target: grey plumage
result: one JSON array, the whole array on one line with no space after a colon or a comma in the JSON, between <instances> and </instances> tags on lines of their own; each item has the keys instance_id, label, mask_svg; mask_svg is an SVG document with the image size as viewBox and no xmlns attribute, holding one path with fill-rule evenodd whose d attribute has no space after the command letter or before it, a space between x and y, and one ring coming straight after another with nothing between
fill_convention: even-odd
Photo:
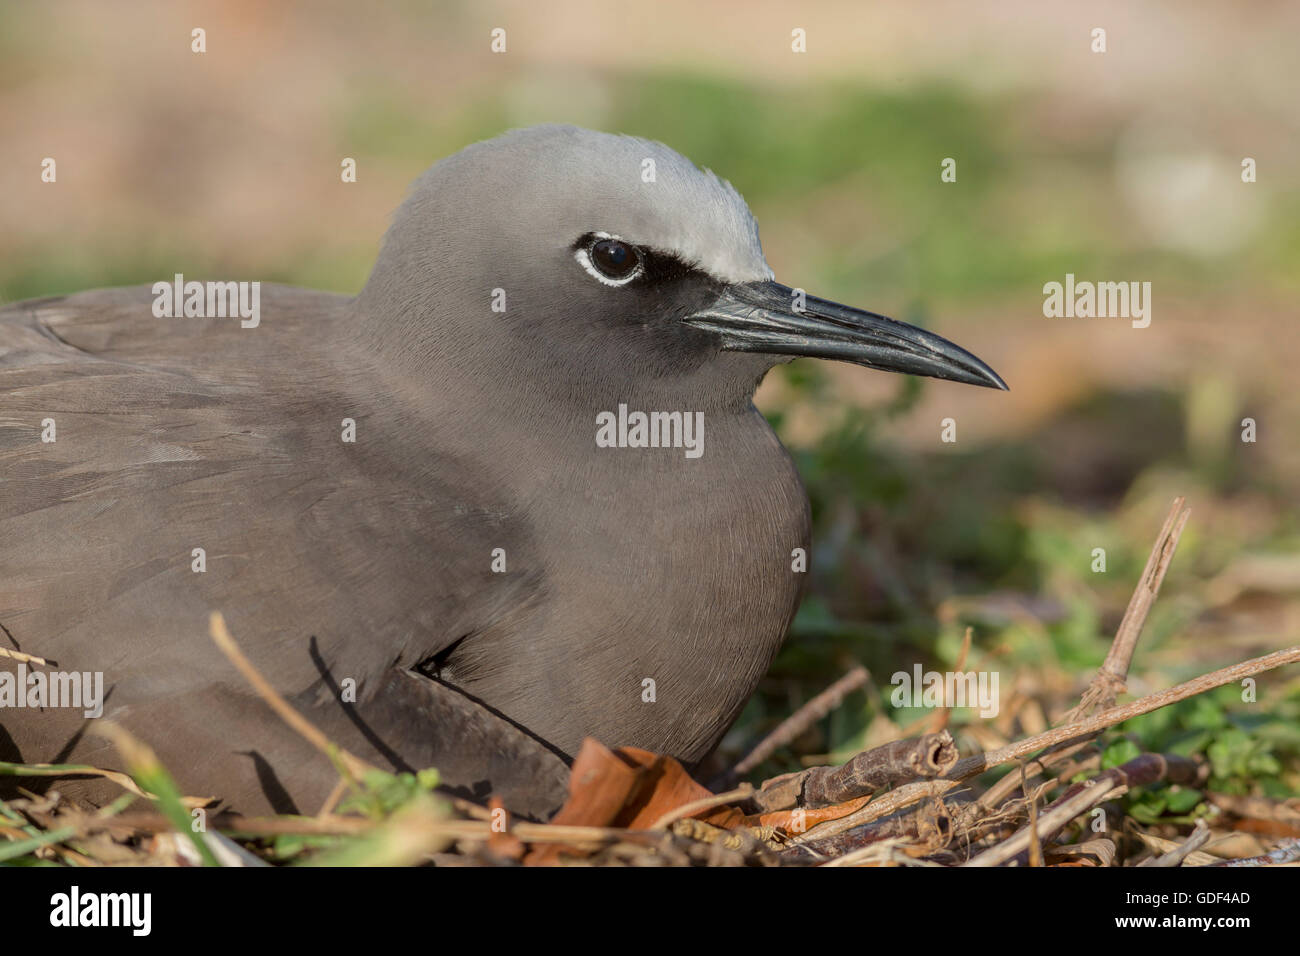
<instances>
[{"instance_id":1,"label":"grey plumage","mask_svg":"<svg viewBox=\"0 0 1300 956\"><path fill-rule=\"evenodd\" d=\"M386 767L438 766L453 785L478 796L495 789L518 811L544 817L564 798L565 762L586 735L699 761L733 721L780 645L802 589L790 553L808 546L808 505L792 463L750 400L757 381L783 354L814 354L803 318L785 316L755 332L745 325L777 296L747 207L731 187L659 144L565 127L536 127L473 146L431 167L396 214L369 282L357 298L263 285L259 328L228 319L154 318L149 288L102 290L0 309L0 621L17 646L69 669L103 671L110 692L104 713L152 743L188 793L212 793L245 812L318 808L334 781L332 768L275 719L207 640L207 612L221 609L249 656L283 693L344 746ZM0 760L117 762L76 711L0 711ZM595 448L596 415L618 407L704 412L707 452L693 461L674 449ZM592 234L611 234L645 249L644 276L614 289L577 261ZM989 372L928 339L906 370L1000 385ZM853 360L881 367L879 336ZM356 705L341 703L337 687L350 678L358 688ZM40 422L56 419L57 442L40 442ZM191 550L206 549L207 572L191 572ZM356 420L356 443L340 441L342 419ZM830 335L842 351L850 336L839 317ZM91 781L82 792L92 801L111 791ZM505 572L492 571L493 549L504 549Z\"/></svg>"}]
</instances>

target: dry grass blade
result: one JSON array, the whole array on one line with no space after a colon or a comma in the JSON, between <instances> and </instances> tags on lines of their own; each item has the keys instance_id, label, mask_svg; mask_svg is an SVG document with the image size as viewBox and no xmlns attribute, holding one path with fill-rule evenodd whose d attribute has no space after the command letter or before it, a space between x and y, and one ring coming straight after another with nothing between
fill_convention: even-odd
<instances>
[{"instance_id":1,"label":"dry grass blade","mask_svg":"<svg viewBox=\"0 0 1300 956\"><path fill-rule=\"evenodd\" d=\"M112 781L137 796L151 799L155 796L139 786L128 774L118 771L99 768L88 765L68 764L17 764L0 761L0 774L27 777L99 776ZM182 801L188 809L206 807L214 802L214 797L201 797L183 796Z\"/></svg>"},{"instance_id":2,"label":"dry grass blade","mask_svg":"<svg viewBox=\"0 0 1300 956\"><path fill-rule=\"evenodd\" d=\"M1029 841L1029 866L1039 868L1044 866L1043 850L1042 846L1043 838L1039 830L1038 801L1038 794L1033 794L1028 797L1029 820L1027 829ZM1022 791L1028 793L1029 789L1023 762L1020 767L1020 772Z\"/></svg>"},{"instance_id":3,"label":"dry grass blade","mask_svg":"<svg viewBox=\"0 0 1300 956\"><path fill-rule=\"evenodd\" d=\"M1201 849L1209 840L1211 836L1211 832L1204 819L1197 820L1193 832L1181 844L1157 857L1153 857L1138 863L1139 867L1179 867L1192 854Z\"/></svg>"},{"instance_id":4,"label":"dry grass blade","mask_svg":"<svg viewBox=\"0 0 1300 956\"><path fill-rule=\"evenodd\" d=\"M10 658L22 663L30 663L42 666L48 666L48 662L46 659L8 648L0 647L0 657Z\"/></svg>"},{"instance_id":5,"label":"dry grass blade","mask_svg":"<svg viewBox=\"0 0 1300 956\"><path fill-rule=\"evenodd\" d=\"M334 762L354 780L377 768L334 744L323 732L296 711L270 684L244 654L228 631L223 617L218 611L210 615L210 636L217 646L282 720Z\"/></svg>"},{"instance_id":6,"label":"dry grass blade","mask_svg":"<svg viewBox=\"0 0 1300 956\"><path fill-rule=\"evenodd\" d=\"M1178 841L1166 839L1137 829L1132 834L1154 854L1152 858L1169 853L1177 849L1182 845ZM1220 858L1202 849L1197 849L1188 852L1182 863L1187 866L1196 867L1211 865L1219 862ZM1144 861L1138 865L1150 865L1149 861Z\"/></svg>"},{"instance_id":7,"label":"dry grass blade","mask_svg":"<svg viewBox=\"0 0 1300 956\"><path fill-rule=\"evenodd\" d=\"M650 828L652 830L665 830L675 821L689 817L705 810L742 801L750 797L754 791L752 785L745 783L735 789L681 805L666 813L654 822Z\"/></svg>"}]
</instances>

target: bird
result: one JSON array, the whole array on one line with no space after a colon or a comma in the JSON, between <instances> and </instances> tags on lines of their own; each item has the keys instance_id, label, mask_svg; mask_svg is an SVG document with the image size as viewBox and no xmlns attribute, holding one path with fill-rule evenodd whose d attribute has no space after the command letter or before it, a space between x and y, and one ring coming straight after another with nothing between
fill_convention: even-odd
<instances>
[{"instance_id":1,"label":"bird","mask_svg":"<svg viewBox=\"0 0 1300 956\"><path fill-rule=\"evenodd\" d=\"M569 767L585 739L648 750L696 768L736 719L785 639L808 576L791 557L810 548L810 504L792 459L752 400L758 384L775 365L808 356L1003 390L1006 383L982 360L934 333L776 283L748 205L729 183L657 141L563 125L514 129L445 157L419 176L392 218L365 286L353 296L259 283L257 320L169 313L167 284L96 290L11 304L0 310L0 670L29 654L67 671L103 673L103 716L150 744L184 793L213 796L240 813L315 813L338 783L337 770L273 712L208 638L209 614L220 611L249 659L284 699L338 745L392 773L435 767L447 791L477 800L495 796L519 816L545 820L565 801ZM79 708L0 708L0 760L123 766L117 752ZM121 792L106 778L59 780L59 791L96 806Z\"/></svg>"}]
</instances>

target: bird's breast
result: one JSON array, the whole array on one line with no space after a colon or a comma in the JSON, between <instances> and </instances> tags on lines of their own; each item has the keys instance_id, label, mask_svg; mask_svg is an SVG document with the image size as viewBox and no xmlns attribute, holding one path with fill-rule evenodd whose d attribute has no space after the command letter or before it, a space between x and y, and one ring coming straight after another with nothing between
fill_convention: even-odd
<instances>
[{"instance_id":1,"label":"bird's breast","mask_svg":"<svg viewBox=\"0 0 1300 956\"><path fill-rule=\"evenodd\" d=\"M483 642L465 653L480 655L473 670L484 677L468 690L572 754L588 734L610 746L633 745L694 762L706 755L738 714L778 650L798 603L807 569L809 522L806 495L788 456L757 413L713 425L700 456L689 458L671 448L608 447L589 451L574 467L539 478L528 513L544 516L534 532L545 583L545 595L521 640Z\"/></svg>"}]
</instances>

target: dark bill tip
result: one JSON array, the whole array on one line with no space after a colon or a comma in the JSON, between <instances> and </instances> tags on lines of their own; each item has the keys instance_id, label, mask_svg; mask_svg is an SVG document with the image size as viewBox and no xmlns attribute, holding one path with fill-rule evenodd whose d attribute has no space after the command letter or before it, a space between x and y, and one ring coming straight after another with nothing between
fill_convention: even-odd
<instances>
[{"instance_id":1,"label":"dark bill tip","mask_svg":"<svg viewBox=\"0 0 1300 956\"><path fill-rule=\"evenodd\" d=\"M711 305L684 319L688 325L719 334L724 349L772 354L789 357L811 357L844 361L875 369L919 375L1009 391L1003 379L981 359L944 338L920 328L873 313L817 298L771 281L732 285Z\"/></svg>"}]
</instances>

